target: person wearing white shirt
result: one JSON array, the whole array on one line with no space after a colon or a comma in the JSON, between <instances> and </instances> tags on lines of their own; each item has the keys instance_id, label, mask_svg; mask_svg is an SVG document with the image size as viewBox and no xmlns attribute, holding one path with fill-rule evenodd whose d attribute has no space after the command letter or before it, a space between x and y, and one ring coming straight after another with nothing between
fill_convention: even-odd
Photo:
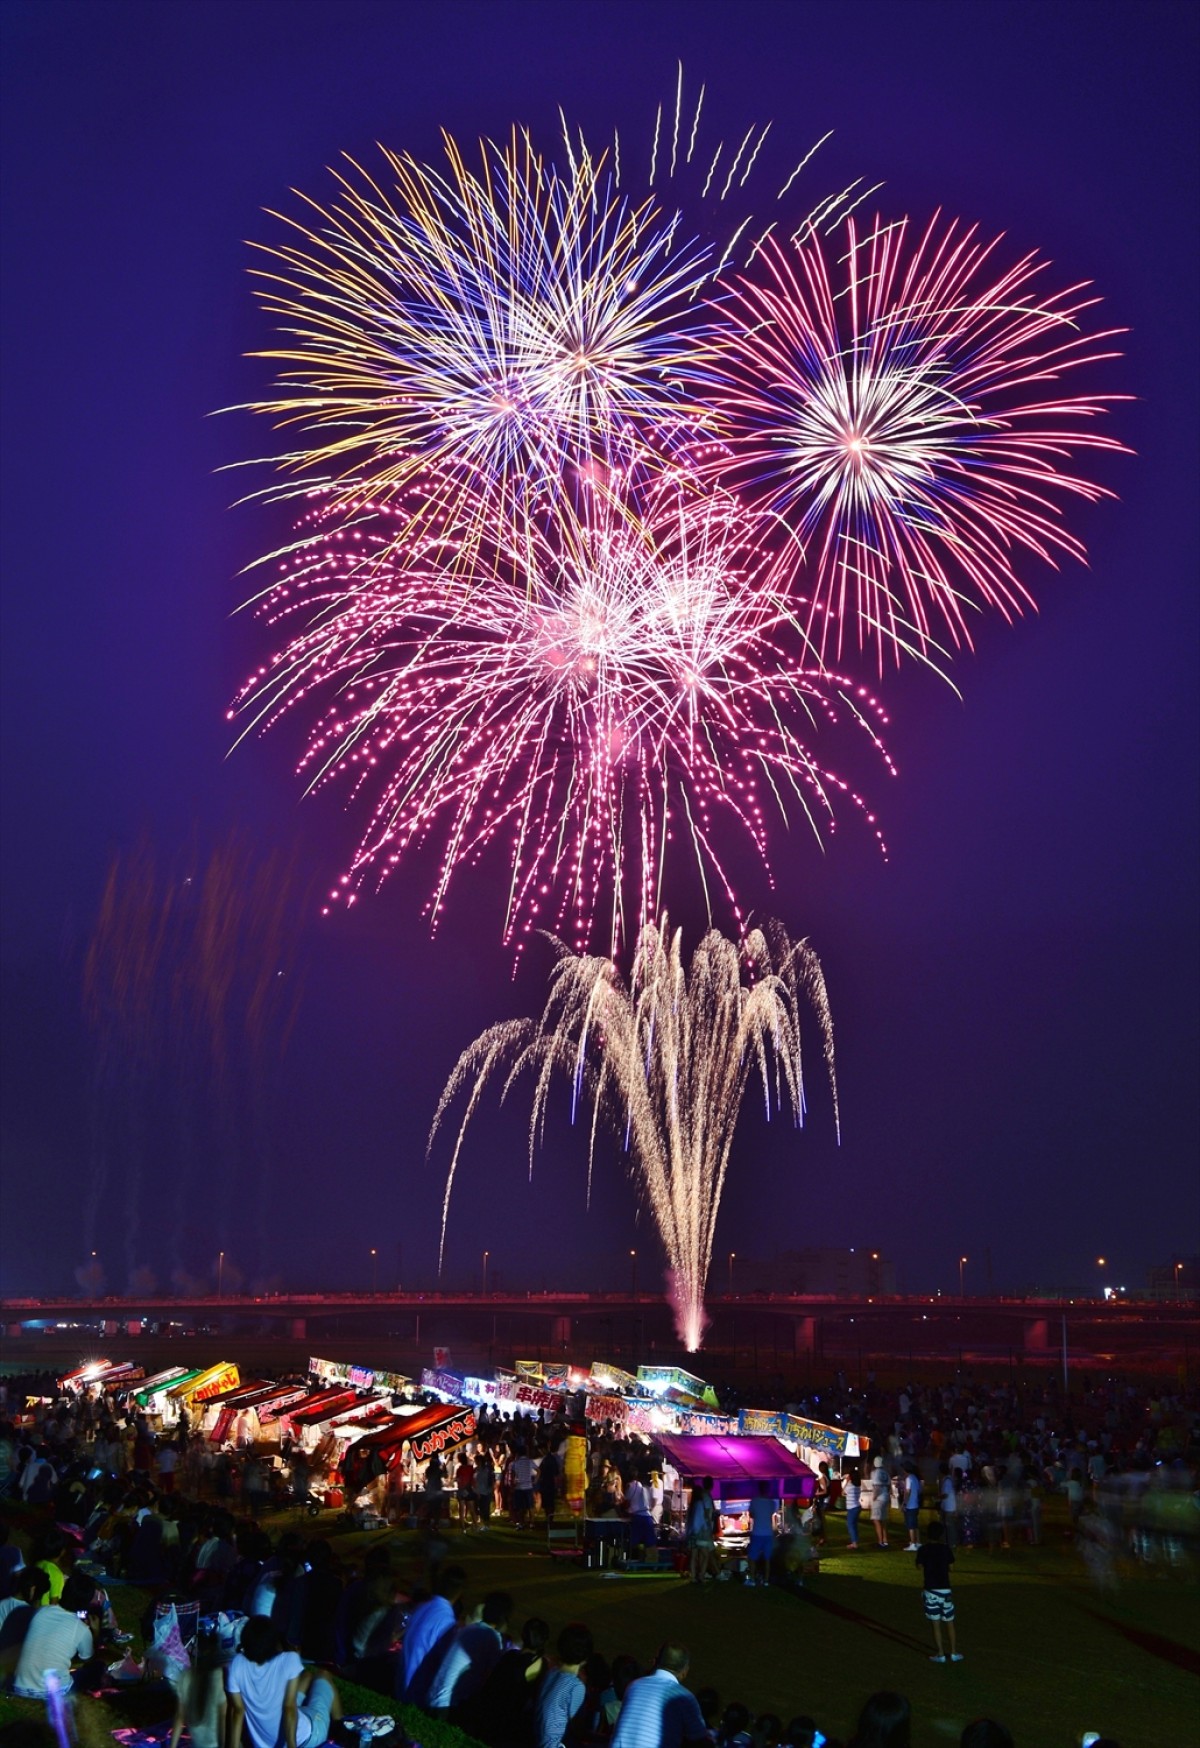
<instances>
[{"instance_id":1,"label":"person wearing white shirt","mask_svg":"<svg viewBox=\"0 0 1200 1748\"><path fill-rule=\"evenodd\" d=\"M14 1674L13 1691L22 1697L46 1699L48 1691L47 1678L52 1673L56 1674L61 1691L69 1691L72 1685L71 1666L75 1660L86 1660L92 1656L99 1631L99 1617L91 1614L87 1620L80 1618L81 1612L89 1610L94 1593L93 1581L80 1572L72 1572L66 1580L59 1601L45 1604L34 1611L22 1643Z\"/></svg>"},{"instance_id":2,"label":"person wearing white shirt","mask_svg":"<svg viewBox=\"0 0 1200 1748\"><path fill-rule=\"evenodd\" d=\"M654 1673L632 1682L626 1690L609 1748L684 1748L684 1744L700 1743L709 1739L697 1699L682 1683L689 1670L689 1652L680 1645L666 1644L659 1649Z\"/></svg>"}]
</instances>

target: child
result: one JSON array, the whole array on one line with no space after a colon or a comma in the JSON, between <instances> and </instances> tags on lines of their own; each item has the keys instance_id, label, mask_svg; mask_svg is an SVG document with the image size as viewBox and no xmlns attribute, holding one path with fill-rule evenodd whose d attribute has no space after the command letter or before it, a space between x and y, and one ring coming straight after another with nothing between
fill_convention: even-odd
<instances>
[{"instance_id":1,"label":"child","mask_svg":"<svg viewBox=\"0 0 1200 1748\"><path fill-rule=\"evenodd\" d=\"M956 1649L955 1610L953 1596L950 1586L950 1568L954 1562L954 1552L946 1545L944 1526L939 1522L933 1522L927 1527L925 1543L915 1552L915 1563L923 1572L923 1600L925 1616L932 1624L936 1653L930 1660L940 1664L964 1661ZM942 1626L947 1626L950 1652L948 1660L943 1648Z\"/></svg>"}]
</instances>

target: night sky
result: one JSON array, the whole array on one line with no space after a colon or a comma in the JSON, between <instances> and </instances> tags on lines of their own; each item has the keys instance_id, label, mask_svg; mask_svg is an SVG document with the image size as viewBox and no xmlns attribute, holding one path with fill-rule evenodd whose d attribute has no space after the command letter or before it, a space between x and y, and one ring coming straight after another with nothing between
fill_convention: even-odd
<instances>
[{"instance_id":1,"label":"night sky","mask_svg":"<svg viewBox=\"0 0 1200 1748\"><path fill-rule=\"evenodd\" d=\"M442 126L466 142L525 122L552 152L560 103L588 135L649 133L682 58L691 89L707 82L706 124L732 136L773 116L767 180L834 128L807 180L811 195L882 177L879 211L922 221L939 206L1052 257L1055 283L1095 280L1107 323L1130 328L1126 357L1088 380L1138 397L1106 422L1137 454L1090 463L1121 500L1070 511L1091 566L1024 566L1041 611L1011 628L991 615L954 673L964 697L911 670L885 684L898 781L874 780L891 860L848 820L822 852L800 831L776 838L777 893L748 892L822 954L837 1024L843 1145L819 1086L804 1133L747 1114L726 1193L717 1246L749 1257L812 1244L876 1246L895 1259L902 1288L951 1288L965 1251L969 1286L1005 1288L1094 1286L1097 1253L1131 1286L1158 1260L1197 1249L1196 21L1194 4L817 3L401 4L303 0L89 4L4 0L3 1203L0 1256L6 1292L67 1288L86 1251L82 1206L102 1155L111 1174L95 1239L111 1288L124 1286L130 1264L204 1275L220 1243L243 1272L298 1285L369 1284L368 1246L380 1248L380 1283L432 1284L445 1154L423 1160L435 1097L459 1050L493 1019L540 1008L545 961L532 952L515 983L500 938L504 868L493 863L460 881L435 941L420 918L428 868L417 861L347 917L297 916L300 1019L253 1140L239 1118L221 1155L181 1166L167 1121L141 1149L134 1232L111 1108L96 1105L79 972L111 854L146 835L166 861L242 831L260 857L280 849L321 889L341 870L357 836L336 789L302 802L286 731L230 755L226 705L263 643L237 606L241 571L281 529L278 513L232 508L240 478L217 470L264 450L266 425L215 411L263 393L269 366L244 356L270 339L250 293L247 241L278 234L265 212L296 188L323 199L339 153L367 162L375 141L432 158ZM527 1185L520 1105L477 1126L457 1192L446 1273L465 1284L488 1246L493 1280L518 1286L624 1284L630 1244L650 1262L655 1240L618 1165L609 1159L585 1219L583 1141L560 1122Z\"/></svg>"}]
</instances>

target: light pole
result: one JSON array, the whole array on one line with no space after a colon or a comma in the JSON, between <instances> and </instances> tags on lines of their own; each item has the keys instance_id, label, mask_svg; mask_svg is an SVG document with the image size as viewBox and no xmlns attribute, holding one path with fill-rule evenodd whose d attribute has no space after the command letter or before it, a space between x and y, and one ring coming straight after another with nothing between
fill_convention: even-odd
<instances>
[{"instance_id":1,"label":"light pole","mask_svg":"<svg viewBox=\"0 0 1200 1748\"><path fill-rule=\"evenodd\" d=\"M222 1249L218 1257L218 1299L222 1298L223 1284L223 1268L225 1253Z\"/></svg>"},{"instance_id":2,"label":"light pole","mask_svg":"<svg viewBox=\"0 0 1200 1748\"><path fill-rule=\"evenodd\" d=\"M637 1252L635 1248L631 1248L629 1252L631 1263L631 1296L635 1301L638 1297L637 1284Z\"/></svg>"},{"instance_id":3,"label":"light pole","mask_svg":"<svg viewBox=\"0 0 1200 1748\"><path fill-rule=\"evenodd\" d=\"M730 1251L728 1255L728 1294L732 1299L734 1292L734 1264L736 1256L736 1252Z\"/></svg>"},{"instance_id":4,"label":"light pole","mask_svg":"<svg viewBox=\"0 0 1200 1748\"><path fill-rule=\"evenodd\" d=\"M482 1254L482 1296L486 1297L488 1289L487 1277L488 1273L488 1266L490 1254L489 1250L485 1249Z\"/></svg>"},{"instance_id":5,"label":"light pole","mask_svg":"<svg viewBox=\"0 0 1200 1748\"><path fill-rule=\"evenodd\" d=\"M377 1249L373 1246L370 1250L370 1255L372 1262L372 1295L377 1296Z\"/></svg>"},{"instance_id":6,"label":"light pole","mask_svg":"<svg viewBox=\"0 0 1200 1748\"><path fill-rule=\"evenodd\" d=\"M1180 1272L1183 1266L1183 1262L1178 1260L1173 1264L1175 1293L1176 1298L1180 1298Z\"/></svg>"},{"instance_id":7,"label":"light pole","mask_svg":"<svg viewBox=\"0 0 1200 1748\"><path fill-rule=\"evenodd\" d=\"M959 1257L960 1287L960 1298L965 1297L964 1276L964 1269L965 1265L969 1259L964 1255Z\"/></svg>"}]
</instances>

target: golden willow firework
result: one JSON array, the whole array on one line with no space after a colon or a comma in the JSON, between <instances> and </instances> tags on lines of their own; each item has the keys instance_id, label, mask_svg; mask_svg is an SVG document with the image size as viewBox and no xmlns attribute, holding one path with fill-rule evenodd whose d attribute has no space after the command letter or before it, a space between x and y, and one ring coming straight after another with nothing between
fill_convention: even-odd
<instances>
[{"instance_id":1,"label":"golden willow firework","mask_svg":"<svg viewBox=\"0 0 1200 1748\"><path fill-rule=\"evenodd\" d=\"M452 1188L469 1124L488 1085L499 1077L503 1098L525 1072L534 1075L529 1165L543 1136L551 1090L562 1077L571 1083L573 1115L590 1103L591 1152L603 1120L622 1138L632 1171L665 1248L678 1332L688 1352L700 1347L705 1324L704 1291L712 1256L716 1222L738 1120L752 1076L760 1080L767 1115L785 1107L799 1126L806 1106L801 1047L801 1015L807 1007L815 1017L836 1111L832 1022L820 962L805 942L791 943L778 924L748 932L740 946L713 930L704 936L685 968L680 931L671 932L666 915L640 932L628 984L610 959L573 954L561 943L541 1018L508 1021L487 1030L462 1054L444 1090L431 1131L430 1147L457 1099L467 1095L446 1181L440 1256L444 1251Z\"/></svg>"}]
</instances>

